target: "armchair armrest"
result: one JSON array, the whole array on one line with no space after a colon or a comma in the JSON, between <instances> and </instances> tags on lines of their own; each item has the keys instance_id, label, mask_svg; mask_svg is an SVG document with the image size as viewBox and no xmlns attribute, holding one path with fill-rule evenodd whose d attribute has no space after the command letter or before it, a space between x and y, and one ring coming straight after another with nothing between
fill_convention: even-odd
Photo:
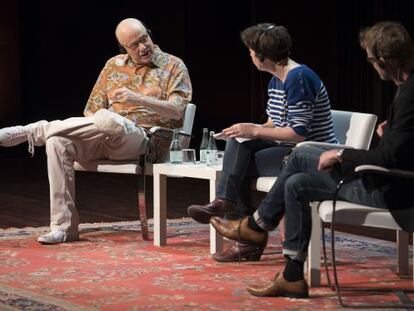
<instances>
[{"instance_id":1,"label":"armchair armrest","mask_svg":"<svg viewBox=\"0 0 414 311\"><path fill-rule=\"evenodd\" d=\"M157 136L163 138L170 139L174 130L174 129L157 126L155 126L146 131L147 136L148 140L144 154L140 156L139 161L140 165L145 168L145 163L147 163L147 160L150 154L150 143L149 143L154 136ZM181 136L188 137L192 137L192 135L187 133L183 131L179 131L178 134Z\"/></svg>"},{"instance_id":2,"label":"armchair armrest","mask_svg":"<svg viewBox=\"0 0 414 311\"><path fill-rule=\"evenodd\" d=\"M175 130L173 129L157 126L153 127L147 132L148 136L157 135L162 136L166 136L170 137L171 135L170 134ZM184 136L190 137L193 135L183 132L184 131L179 131L179 135Z\"/></svg>"},{"instance_id":3,"label":"armchair armrest","mask_svg":"<svg viewBox=\"0 0 414 311\"><path fill-rule=\"evenodd\" d=\"M399 169L389 169L384 167L372 165L360 165L355 168L355 173L374 173L384 175L400 177L405 178L409 178L414 179L414 171L403 170Z\"/></svg>"},{"instance_id":4,"label":"armchair armrest","mask_svg":"<svg viewBox=\"0 0 414 311\"><path fill-rule=\"evenodd\" d=\"M325 149L355 149L351 146L339 144L335 144L322 142L310 141L305 141L297 144L296 147L304 146L306 145L324 148Z\"/></svg>"}]
</instances>

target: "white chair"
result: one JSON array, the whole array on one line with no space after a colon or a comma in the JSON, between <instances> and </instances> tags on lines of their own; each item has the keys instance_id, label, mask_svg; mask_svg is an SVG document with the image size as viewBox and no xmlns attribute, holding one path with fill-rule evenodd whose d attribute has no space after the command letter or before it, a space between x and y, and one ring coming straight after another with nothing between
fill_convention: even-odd
<instances>
[{"instance_id":1,"label":"white chair","mask_svg":"<svg viewBox=\"0 0 414 311\"><path fill-rule=\"evenodd\" d=\"M97 160L84 163L75 162L74 167L76 171L84 171L108 173L134 174L138 176L138 209L141 225L142 235L144 240L149 240L148 227L146 212L145 185L145 175L152 175L152 164L147 162L146 159L147 153L141 159L125 161L101 160ZM188 148L192 132L196 107L193 103L189 103L186 108L183 119L183 126L179 129L179 133L182 135L181 142L182 148ZM149 137L159 134L166 131L171 133L173 129L154 127L149 130Z\"/></svg>"},{"instance_id":2,"label":"white chair","mask_svg":"<svg viewBox=\"0 0 414 311\"><path fill-rule=\"evenodd\" d=\"M406 299L402 291L398 293L399 298L403 297L401 304L391 304L387 305L381 304L348 304L343 301L337 275L335 249L335 224L355 225L389 229L396 230L397 252L397 273L403 275L409 275L409 258L408 254L409 246L409 235L413 233L404 231L396 222L388 209L375 208L343 201L337 201L337 196L343 183L343 179L338 185L335 195L334 200L324 201L313 204L312 209L313 225L315 229L312 234L311 243L308 249L313 252L315 256L309 256L313 259L320 254L320 233L321 227L323 232L323 223L331 223L331 247L332 265L336 290L339 303L342 307L375 308L414 308L414 304L410 299ZM414 172L398 170L392 170L381 167L370 165L362 165L355 168L355 173L360 175L369 173L376 177L381 176L392 176L401 180L406 179L410 179L414 180ZM325 243L323 243L323 250L328 283L331 286L326 260L326 256ZM316 265L313 263L309 263L315 270L310 273L315 273ZM407 230L412 230L412 226ZM380 290L386 290L384 287Z\"/></svg>"},{"instance_id":3,"label":"white chair","mask_svg":"<svg viewBox=\"0 0 414 311\"><path fill-rule=\"evenodd\" d=\"M371 114L347 111L332 110L332 115L334 131L339 142L339 145L335 145L326 143L308 141L300 143L296 146L306 145L313 145L328 148L345 148L368 149L371 141L372 135L374 131L377 119L377 116ZM278 177L260 177L256 179L254 187L257 191L269 192L277 178Z\"/></svg>"}]
</instances>

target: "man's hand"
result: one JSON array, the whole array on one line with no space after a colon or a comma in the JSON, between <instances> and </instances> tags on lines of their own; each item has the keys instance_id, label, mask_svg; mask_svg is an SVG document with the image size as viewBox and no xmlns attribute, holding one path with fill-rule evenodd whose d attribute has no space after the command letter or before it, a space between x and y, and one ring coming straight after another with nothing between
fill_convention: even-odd
<instances>
[{"instance_id":1,"label":"man's hand","mask_svg":"<svg viewBox=\"0 0 414 311\"><path fill-rule=\"evenodd\" d=\"M227 137L234 138L238 137L251 138L255 138L255 130L258 126L252 123L238 123L222 130L222 133Z\"/></svg>"},{"instance_id":2,"label":"man's hand","mask_svg":"<svg viewBox=\"0 0 414 311\"><path fill-rule=\"evenodd\" d=\"M376 130L377 135L381 138L383 137L384 131L387 126L387 121L383 121L383 122L379 124Z\"/></svg>"},{"instance_id":3,"label":"man's hand","mask_svg":"<svg viewBox=\"0 0 414 311\"><path fill-rule=\"evenodd\" d=\"M326 151L321 154L319 158L318 169L318 170L327 171L331 170L333 166L335 163L340 161L339 157L337 155L338 150L337 149L333 149L333 150Z\"/></svg>"},{"instance_id":4,"label":"man's hand","mask_svg":"<svg viewBox=\"0 0 414 311\"><path fill-rule=\"evenodd\" d=\"M123 87L114 91L114 104L115 102L122 103L130 103L144 106L146 101L146 96L142 94L134 92L129 89L125 87Z\"/></svg>"}]
</instances>

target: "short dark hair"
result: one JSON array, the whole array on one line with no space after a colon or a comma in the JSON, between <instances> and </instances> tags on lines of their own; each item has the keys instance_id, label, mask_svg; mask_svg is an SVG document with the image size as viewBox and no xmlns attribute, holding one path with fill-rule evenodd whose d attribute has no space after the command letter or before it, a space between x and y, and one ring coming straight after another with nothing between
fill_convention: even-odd
<instances>
[{"instance_id":1,"label":"short dark hair","mask_svg":"<svg viewBox=\"0 0 414 311\"><path fill-rule=\"evenodd\" d=\"M397 60L400 66L414 59L414 46L412 38L406 29L401 23L389 21L383 21L375 24L373 26L362 29L359 34L359 41L362 48L370 50L376 58L393 59Z\"/></svg>"},{"instance_id":2,"label":"short dark hair","mask_svg":"<svg viewBox=\"0 0 414 311\"><path fill-rule=\"evenodd\" d=\"M241 39L246 47L254 51L262 62L266 57L275 62L279 62L285 59L289 56L292 43L291 36L290 36L286 27L277 25L270 23L262 23L247 28L241 32Z\"/></svg>"}]
</instances>

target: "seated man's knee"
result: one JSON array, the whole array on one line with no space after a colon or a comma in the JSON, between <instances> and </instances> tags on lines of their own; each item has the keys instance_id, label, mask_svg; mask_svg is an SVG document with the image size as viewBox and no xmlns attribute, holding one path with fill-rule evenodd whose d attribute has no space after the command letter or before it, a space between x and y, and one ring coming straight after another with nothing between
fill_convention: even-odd
<instances>
[{"instance_id":1,"label":"seated man's knee","mask_svg":"<svg viewBox=\"0 0 414 311\"><path fill-rule=\"evenodd\" d=\"M299 161L299 163L303 162L304 161L311 160L318 161L320 156L325 150L321 148L313 146L307 145L306 145L294 148L288 158L288 161Z\"/></svg>"},{"instance_id":2,"label":"seated man's knee","mask_svg":"<svg viewBox=\"0 0 414 311\"><path fill-rule=\"evenodd\" d=\"M306 145L307 144L294 148L294 153L295 153L302 156L307 155L313 155L322 153L324 151L322 148L310 145Z\"/></svg>"},{"instance_id":3,"label":"seated man's knee","mask_svg":"<svg viewBox=\"0 0 414 311\"><path fill-rule=\"evenodd\" d=\"M294 197L298 197L304 193L304 189L306 189L306 187L311 181L312 177L305 173L297 173L292 175L286 180L285 187L285 195L293 195Z\"/></svg>"}]
</instances>

